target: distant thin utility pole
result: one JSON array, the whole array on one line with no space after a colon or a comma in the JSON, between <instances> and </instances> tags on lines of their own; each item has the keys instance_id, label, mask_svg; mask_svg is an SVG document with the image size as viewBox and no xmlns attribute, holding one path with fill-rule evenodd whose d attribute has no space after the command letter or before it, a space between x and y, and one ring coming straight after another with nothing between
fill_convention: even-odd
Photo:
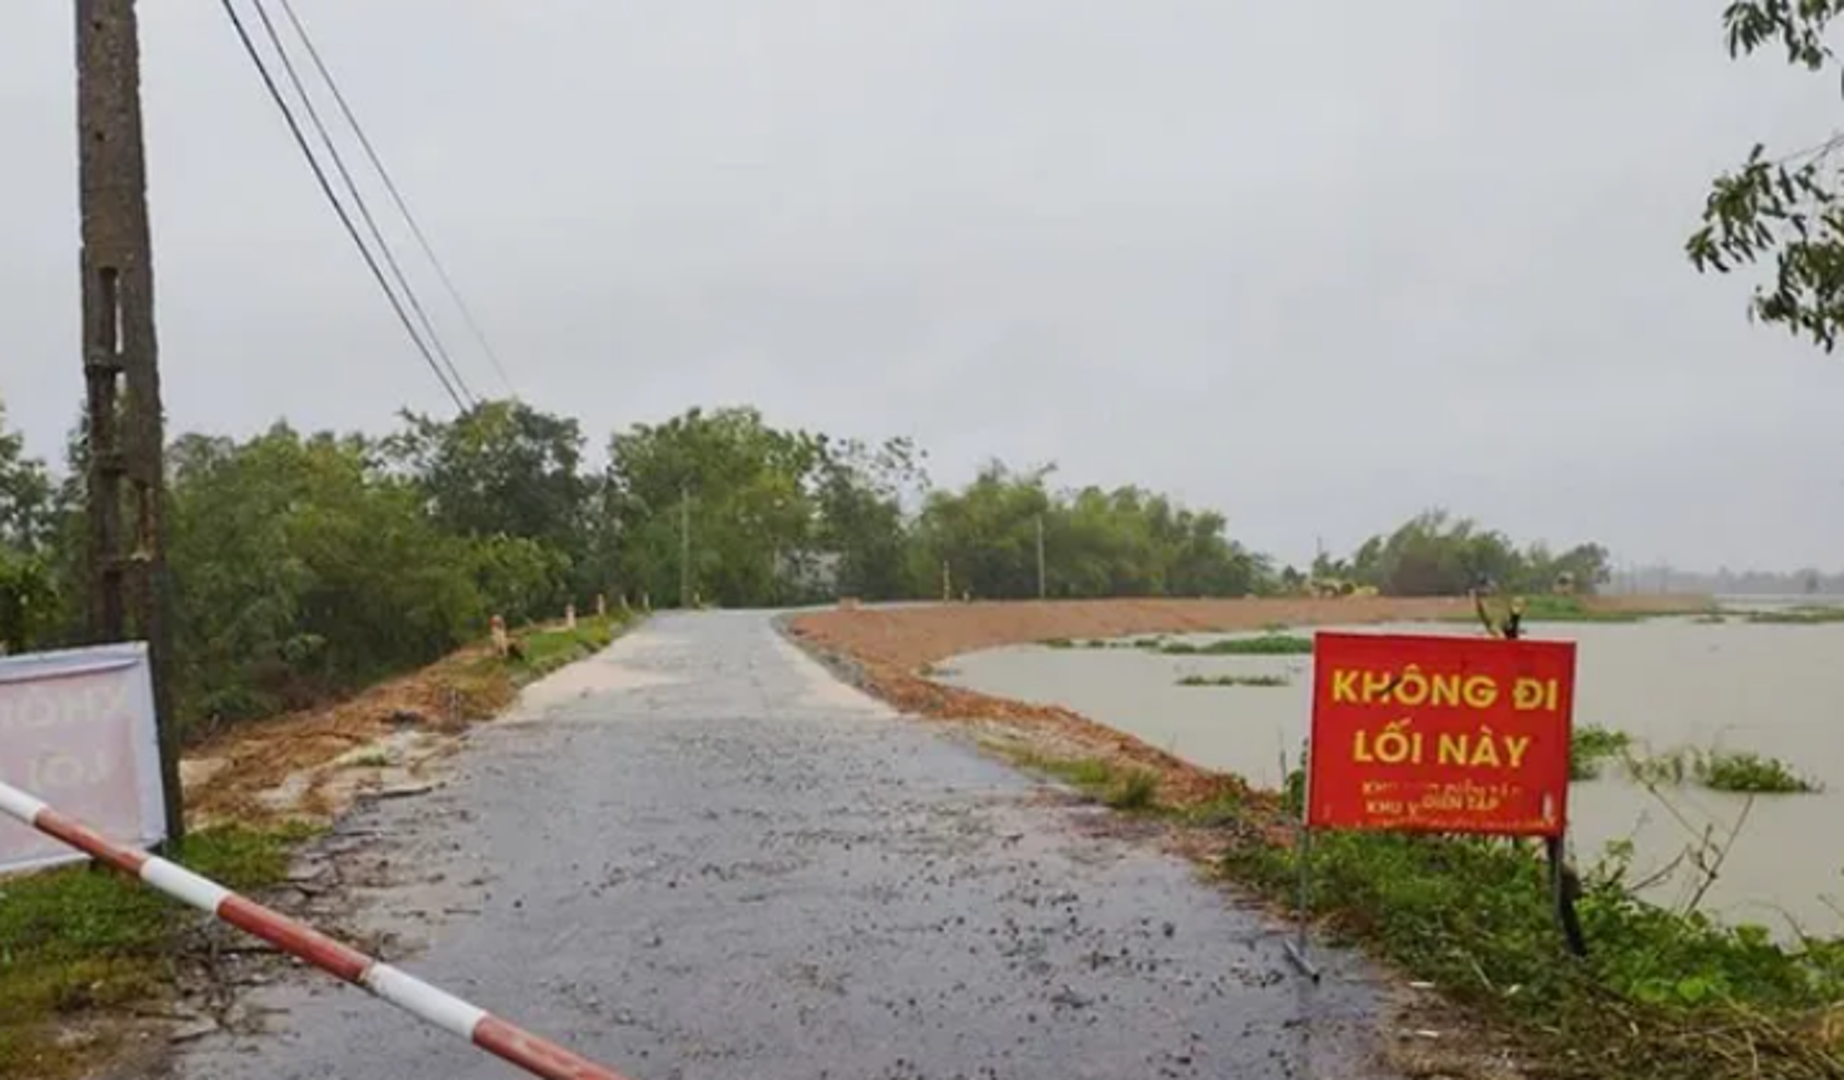
<instances>
[{"instance_id":1,"label":"distant thin utility pole","mask_svg":"<svg viewBox=\"0 0 1844 1080\"><path fill-rule=\"evenodd\" d=\"M691 542L691 523L688 485L681 484L680 597L680 605L682 609L691 609L691 581L690 564Z\"/></svg>"},{"instance_id":2,"label":"distant thin utility pole","mask_svg":"<svg viewBox=\"0 0 1844 1080\"><path fill-rule=\"evenodd\" d=\"M90 639L97 642L125 641L130 626L147 645L157 727L167 835L172 842L184 838L182 791L178 768L178 731L171 698L171 642L164 517L163 413L158 372L140 82L139 42L135 0L76 0L76 22L81 252L82 349L87 395ZM132 533L122 534L123 494L134 519Z\"/></svg>"},{"instance_id":3,"label":"distant thin utility pole","mask_svg":"<svg viewBox=\"0 0 1844 1080\"><path fill-rule=\"evenodd\" d=\"M1037 572L1037 585L1038 597L1041 601L1047 597L1047 585L1044 523L1042 514L1038 514L1035 520Z\"/></svg>"}]
</instances>

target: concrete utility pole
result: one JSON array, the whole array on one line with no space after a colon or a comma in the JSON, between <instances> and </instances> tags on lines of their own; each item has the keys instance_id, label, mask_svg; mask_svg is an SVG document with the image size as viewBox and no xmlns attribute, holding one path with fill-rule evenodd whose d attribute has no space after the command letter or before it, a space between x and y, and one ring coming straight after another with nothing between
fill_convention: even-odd
<instances>
[{"instance_id":1,"label":"concrete utility pole","mask_svg":"<svg viewBox=\"0 0 1844 1080\"><path fill-rule=\"evenodd\" d=\"M688 485L681 485L681 534L680 557L680 608L689 610L692 606L690 562L691 548L691 523Z\"/></svg>"},{"instance_id":2,"label":"concrete utility pole","mask_svg":"<svg viewBox=\"0 0 1844 1080\"><path fill-rule=\"evenodd\" d=\"M98 643L127 639L129 614L135 636L147 642L160 744L167 834L174 841L184 836L183 802L178 769L178 732L171 701L171 653L164 520L163 416L157 365L150 230L148 217L135 0L76 0L81 243L82 348L87 389L90 637ZM121 524L124 501L133 517L133 532L125 538Z\"/></svg>"},{"instance_id":3,"label":"concrete utility pole","mask_svg":"<svg viewBox=\"0 0 1844 1080\"><path fill-rule=\"evenodd\" d=\"M1042 600L1047 597L1047 583L1045 549L1044 523L1043 517L1040 513L1035 520L1038 599Z\"/></svg>"}]
</instances>

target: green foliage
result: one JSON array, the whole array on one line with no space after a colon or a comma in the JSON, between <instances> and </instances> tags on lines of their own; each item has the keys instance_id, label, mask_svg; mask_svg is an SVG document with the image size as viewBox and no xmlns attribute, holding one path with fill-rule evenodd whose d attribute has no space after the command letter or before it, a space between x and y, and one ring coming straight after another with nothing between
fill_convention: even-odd
<instances>
[{"instance_id":1,"label":"green foliage","mask_svg":"<svg viewBox=\"0 0 1844 1080\"><path fill-rule=\"evenodd\" d=\"M1027 755L1017 759L1019 766L1054 777L1114 809L1125 811L1150 811L1158 808L1159 777L1145 769L1122 768L1102 759L1092 758L1071 759Z\"/></svg>"},{"instance_id":2,"label":"green foliage","mask_svg":"<svg viewBox=\"0 0 1844 1080\"><path fill-rule=\"evenodd\" d=\"M1435 982L1448 997L1506 1024L1543 1052L1542 1060L1558 1074L1630 1078L1733 1075L1732 1062L1753 1059L1755 1076L1835 1076L1844 1062L1792 1034L1806 1013L1844 999L1844 947L1826 942L1779 947L1759 927L1730 928L1645 905L1629 896L1618 860L1589 875L1577 907L1591 952L1586 962L1565 955L1552 909L1545 868L1531 850L1506 841L1341 832L1318 833L1312 848L1310 906L1341 934L1377 948L1412 977ZM1251 837L1234 842L1224 858L1226 871L1278 899L1291 899L1297 882L1294 852Z\"/></svg>"},{"instance_id":3,"label":"green foliage","mask_svg":"<svg viewBox=\"0 0 1844 1080\"><path fill-rule=\"evenodd\" d=\"M1215 676L1189 675L1178 680L1177 685L1184 687L1233 687L1274 688L1290 686L1290 681L1285 676L1264 674L1260 675L1244 675L1228 674Z\"/></svg>"},{"instance_id":4,"label":"green foliage","mask_svg":"<svg viewBox=\"0 0 1844 1080\"><path fill-rule=\"evenodd\" d=\"M1270 562L1227 537L1227 520L1218 513L1188 509L1163 496L1130 486L1107 491L1092 486L1067 494L1049 489L1050 466L1017 474L995 461L959 492L931 492L916 526L926 568L948 568L952 593L987 599L1018 599L1038 596L1037 547L1040 523L1045 554L1047 595L1059 598L1119 596L1238 596L1272 590Z\"/></svg>"},{"instance_id":5,"label":"green foliage","mask_svg":"<svg viewBox=\"0 0 1844 1080\"><path fill-rule=\"evenodd\" d=\"M1635 781L1644 785L1665 787L1683 785L1695 776L1694 756L1687 750L1641 755L1626 755L1624 759L1628 775Z\"/></svg>"},{"instance_id":6,"label":"green foliage","mask_svg":"<svg viewBox=\"0 0 1844 1080\"><path fill-rule=\"evenodd\" d=\"M1712 790L1742 793L1785 794L1813 793L1822 789L1818 783L1796 772L1785 762L1753 752L1737 751L1715 751L1698 757L1696 770L1699 781Z\"/></svg>"},{"instance_id":7,"label":"green foliage","mask_svg":"<svg viewBox=\"0 0 1844 1080\"><path fill-rule=\"evenodd\" d=\"M726 408L707 413L697 408L659 425L636 425L610 442L608 509L620 542L619 567L622 582L662 603L679 598L682 570L688 570L689 585L698 595L723 607L769 606L801 598L788 570L813 548L815 505L810 486L824 456L820 441L804 432L784 432L769 426L753 408ZM682 567L683 530L691 536L689 567Z\"/></svg>"},{"instance_id":8,"label":"green foliage","mask_svg":"<svg viewBox=\"0 0 1844 1080\"><path fill-rule=\"evenodd\" d=\"M1628 751L1632 740L1628 733L1591 724L1574 727L1570 747L1570 777L1575 780L1587 780L1599 777L1606 762L1621 756Z\"/></svg>"},{"instance_id":9,"label":"green foliage","mask_svg":"<svg viewBox=\"0 0 1844 1080\"><path fill-rule=\"evenodd\" d=\"M1683 748L1644 756L1623 753L1629 774L1636 782L1657 787L1681 786L1692 782L1716 791L1757 794L1799 794L1820 792L1823 785L1795 771L1788 763L1751 751Z\"/></svg>"},{"instance_id":10,"label":"green foliage","mask_svg":"<svg viewBox=\"0 0 1844 1080\"><path fill-rule=\"evenodd\" d=\"M518 402L486 401L449 423L406 412L407 429L386 442L391 456L431 501L434 519L448 531L475 536L501 535L543 541L563 551L575 546L590 484L580 472L584 439L575 420L544 413Z\"/></svg>"},{"instance_id":11,"label":"green foliage","mask_svg":"<svg viewBox=\"0 0 1844 1080\"><path fill-rule=\"evenodd\" d=\"M384 438L299 433L284 425L245 439L188 433L169 447L168 558L173 577L176 699L182 723L195 738L237 721L310 705L430 661L485 634L491 614L515 627L556 618L568 602L587 614L597 595L647 608L689 601L728 608L795 605L848 594L875 601L969 594L986 600L1037 596L1040 540L1048 595L1059 598L1122 596L1237 596L1276 590L1271 562L1229 537L1226 518L1139 488L1052 490L1047 467L1017 473L995 462L958 490L930 488L921 451L905 438L873 443L775 427L753 408L694 409L659 424L638 424L611 437L605 474L584 473L579 425L517 402L486 402L450 422L407 413L401 430ZM42 463L26 458L17 436L0 434L0 644L15 650L82 641L87 585L83 439L70 439L66 480L53 486ZM1427 516L1366 547L1383 566L1403 567L1428 543L1495 550L1495 535ZM1276 634L1197 646L1154 638L1108 644L1196 655L1309 654L1309 640Z\"/></svg>"},{"instance_id":12,"label":"green foliage","mask_svg":"<svg viewBox=\"0 0 1844 1080\"><path fill-rule=\"evenodd\" d=\"M1531 595L1548 594L1565 581L1577 592L1590 593L1611 578L1610 554L1598 544L1581 544L1557 554L1541 543L1520 549L1502 533L1482 529L1470 519L1454 518L1442 510L1429 510L1410 519L1390 534L1368 538L1349 559L1337 560L1322 555L1314 564L1313 577L1322 581L1342 581L1375 588L1387 596L1459 596L1486 582L1502 591Z\"/></svg>"},{"instance_id":13,"label":"green foliage","mask_svg":"<svg viewBox=\"0 0 1844 1080\"><path fill-rule=\"evenodd\" d=\"M1269 633L1254 637L1224 638L1200 644L1178 641L1163 641L1147 647L1168 655L1227 656L1311 655L1313 649L1312 638L1295 635Z\"/></svg>"},{"instance_id":14,"label":"green foliage","mask_svg":"<svg viewBox=\"0 0 1844 1080\"><path fill-rule=\"evenodd\" d=\"M924 590L918 583L927 576L912 548L907 508L928 484L923 465L925 455L906 439L891 439L874 448L858 440L832 440L823 435L817 438L819 453L813 487L816 516L816 547L839 556L837 593L871 601L900 599Z\"/></svg>"},{"instance_id":15,"label":"green foliage","mask_svg":"<svg viewBox=\"0 0 1844 1080\"><path fill-rule=\"evenodd\" d=\"M1844 314L1844 217L1837 205L1838 190L1832 155L1841 142L1835 137L1815 146L1775 158L1757 144L1739 168L1716 178L1707 197L1702 224L1686 241L1686 252L1697 270L1724 273L1771 258L1775 269L1770 281L1755 288L1750 313L1763 322L1783 325L1792 335L1807 337L1828 352L1835 348ZM1834 58L1825 33L1844 8L1837 0L1758 0L1729 4L1723 17L1731 57L1748 56L1762 48L1778 44L1790 64L1815 72L1830 66Z\"/></svg>"},{"instance_id":16,"label":"green foliage","mask_svg":"<svg viewBox=\"0 0 1844 1080\"><path fill-rule=\"evenodd\" d=\"M78 867L0 881L0 1075L60 1075L75 1065L58 1054L54 1025L60 1015L147 997L163 982L176 942L175 930L196 916L139 883L100 869ZM308 827L294 826L266 833L234 827L196 833L187 838L177 856L182 864L237 891L252 892L280 883L287 871L290 847L313 834Z\"/></svg>"},{"instance_id":17,"label":"green foliage","mask_svg":"<svg viewBox=\"0 0 1844 1080\"><path fill-rule=\"evenodd\" d=\"M1141 811L1155 808L1160 783L1157 775L1149 771L1136 769L1120 772L1103 796L1104 802L1113 809L1125 811Z\"/></svg>"},{"instance_id":18,"label":"green foliage","mask_svg":"<svg viewBox=\"0 0 1844 1080\"><path fill-rule=\"evenodd\" d=\"M607 647L612 641L621 621L613 616L580 619L575 629L555 628L535 631L520 637L523 655L516 663L519 675L527 680L538 677Z\"/></svg>"},{"instance_id":19,"label":"green foliage","mask_svg":"<svg viewBox=\"0 0 1844 1080\"><path fill-rule=\"evenodd\" d=\"M175 591L176 687L186 723L209 726L313 702L389 673L430 661L484 631L488 600L474 578L479 558L471 542L440 530L413 484L383 472L373 446L360 437L301 436L281 425L245 443L189 435L173 447L169 507L169 556Z\"/></svg>"},{"instance_id":20,"label":"green foliage","mask_svg":"<svg viewBox=\"0 0 1844 1080\"><path fill-rule=\"evenodd\" d=\"M522 545L521 550L493 552L484 573L512 572L517 578L500 611L511 623L555 613L567 602L592 591L597 582L583 580L573 571L591 562L587 521L595 486L580 473L584 439L575 420L540 412L520 402L486 401L449 423L405 412L406 429L383 443L389 458L427 500L435 524L445 532L489 543Z\"/></svg>"},{"instance_id":21,"label":"green foliage","mask_svg":"<svg viewBox=\"0 0 1844 1080\"><path fill-rule=\"evenodd\" d=\"M0 426L0 649L10 652L25 651L45 643L62 621L61 596L50 560L58 523L57 496L43 462L26 455L22 436ZM4 409L0 407L0 424L4 423Z\"/></svg>"}]
</instances>

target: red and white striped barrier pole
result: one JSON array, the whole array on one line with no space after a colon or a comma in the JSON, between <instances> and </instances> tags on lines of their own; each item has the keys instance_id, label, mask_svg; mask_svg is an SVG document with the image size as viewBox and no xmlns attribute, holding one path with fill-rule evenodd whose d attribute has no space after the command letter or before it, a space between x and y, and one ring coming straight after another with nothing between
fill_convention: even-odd
<instances>
[{"instance_id":1,"label":"red and white striped barrier pole","mask_svg":"<svg viewBox=\"0 0 1844 1080\"><path fill-rule=\"evenodd\" d=\"M620 1075L504 1021L405 972L363 954L164 859L113 844L82 824L58 813L41 800L0 781L0 811L160 891L259 938L446 1031L470 1041L474 1045L545 1080L625 1080Z\"/></svg>"}]
</instances>

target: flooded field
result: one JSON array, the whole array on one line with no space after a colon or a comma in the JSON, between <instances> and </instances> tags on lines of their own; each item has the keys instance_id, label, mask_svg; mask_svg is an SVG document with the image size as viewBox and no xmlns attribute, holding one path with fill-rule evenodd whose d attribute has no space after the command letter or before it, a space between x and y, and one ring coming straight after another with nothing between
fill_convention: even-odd
<instances>
[{"instance_id":1,"label":"flooded field","mask_svg":"<svg viewBox=\"0 0 1844 1080\"><path fill-rule=\"evenodd\" d=\"M1572 842L1583 865L1594 863L1612 842L1632 842L1632 881L1658 877L1643 894L1666 907L1684 905L1709 876L1694 865L1724 845L1728 852L1699 907L1730 922L1757 923L1785 935L1795 927L1823 937L1844 933L1844 662L1844 624L1776 625L1672 619L1635 624L1536 624L1528 636L1579 641L1576 724L1599 724L1631 735L1637 757L1686 750L1745 750L1778 758L1825 787L1819 793L1747 796L1716 792L1689 782L1652 794L1613 762L1600 778L1576 783L1571 792ZM1020 700L1062 704L1206 767L1240 774L1265 787L1279 784L1282 756L1295 765L1307 730L1311 657L1170 655L1134 648L1093 649L1031 646L999 649L955 658L936 675L946 682ZM1476 626L1423 624L1358 630L1477 635ZM1285 683L1277 686L1180 685L1229 677ZM1169 638L1201 645L1213 637Z\"/></svg>"}]
</instances>

